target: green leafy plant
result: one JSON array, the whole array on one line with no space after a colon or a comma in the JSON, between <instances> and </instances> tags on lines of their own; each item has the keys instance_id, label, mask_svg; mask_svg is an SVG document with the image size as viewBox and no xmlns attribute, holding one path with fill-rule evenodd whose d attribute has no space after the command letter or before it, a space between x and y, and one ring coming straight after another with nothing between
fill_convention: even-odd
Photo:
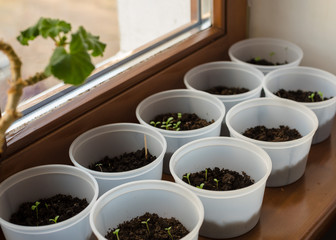
<instances>
[{"instance_id":1,"label":"green leafy plant","mask_svg":"<svg viewBox=\"0 0 336 240\"><path fill-rule=\"evenodd\" d=\"M196 186L197 188L202 189L203 189L204 185L204 183L202 183L198 186Z\"/></svg>"},{"instance_id":2,"label":"green leafy plant","mask_svg":"<svg viewBox=\"0 0 336 240\"><path fill-rule=\"evenodd\" d=\"M35 211L36 213L36 219L38 219L38 207L40 204L40 202L36 201L34 205L31 206L31 210Z\"/></svg>"},{"instance_id":3,"label":"green leafy plant","mask_svg":"<svg viewBox=\"0 0 336 240\"><path fill-rule=\"evenodd\" d=\"M318 95L320 96L321 100L324 100L323 93L320 91L318 91Z\"/></svg>"},{"instance_id":4,"label":"green leafy plant","mask_svg":"<svg viewBox=\"0 0 336 240\"><path fill-rule=\"evenodd\" d=\"M80 26L76 32L72 32L71 25L63 20L47 18L40 18L36 24L21 32L17 39L22 45L28 45L29 42L39 37L46 39L51 39L55 44L55 48L48 63L43 71L37 73L33 76L26 79L22 79L21 74L21 69L22 63L18 56L10 44L0 40L0 49L9 59L11 67L11 78L9 82L10 86L8 93L6 106L2 117L0 120L0 153L2 153L2 149L5 139L5 132L15 120L21 117L21 114L17 112L17 107L22 94L23 88L34 84L52 76L64 81L64 83L76 85L82 84L95 68L91 61L91 57L102 56L106 46L105 44L99 41L99 37L93 35Z\"/></svg>"},{"instance_id":5,"label":"green leafy plant","mask_svg":"<svg viewBox=\"0 0 336 240\"><path fill-rule=\"evenodd\" d=\"M218 189L218 186L219 180L216 179L216 178L212 179L216 182L216 189Z\"/></svg>"},{"instance_id":6,"label":"green leafy plant","mask_svg":"<svg viewBox=\"0 0 336 240\"><path fill-rule=\"evenodd\" d=\"M168 234L171 240L174 240L172 235L170 231L171 230L171 226L169 227L164 229L168 232Z\"/></svg>"},{"instance_id":7,"label":"green leafy plant","mask_svg":"<svg viewBox=\"0 0 336 240\"><path fill-rule=\"evenodd\" d=\"M186 178L189 184L190 185L191 185L190 178L190 173L187 173L187 174L182 177L185 178Z\"/></svg>"},{"instance_id":8,"label":"green leafy plant","mask_svg":"<svg viewBox=\"0 0 336 240\"><path fill-rule=\"evenodd\" d=\"M149 235L150 233L148 222L150 221L150 219L149 217L146 221L142 221L141 223L146 225L147 231Z\"/></svg>"},{"instance_id":9,"label":"green leafy plant","mask_svg":"<svg viewBox=\"0 0 336 240\"><path fill-rule=\"evenodd\" d=\"M207 181L207 174L208 172L206 167L205 172L205 181Z\"/></svg>"},{"instance_id":10,"label":"green leafy plant","mask_svg":"<svg viewBox=\"0 0 336 240\"><path fill-rule=\"evenodd\" d=\"M120 229L116 229L113 233L115 236L116 234L117 240L121 240L119 238L119 234L118 236Z\"/></svg>"},{"instance_id":11,"label":"green leafy plant","mask_svg":"<svg viewBox=\"0 0 336 240\"><path fill-rule=\"evenodd\" d=\"M58 214L57 217L56 215L54 219L50 219L48 220L54 223L57 223L59 216Z\"/></svg>"}]
</instances>

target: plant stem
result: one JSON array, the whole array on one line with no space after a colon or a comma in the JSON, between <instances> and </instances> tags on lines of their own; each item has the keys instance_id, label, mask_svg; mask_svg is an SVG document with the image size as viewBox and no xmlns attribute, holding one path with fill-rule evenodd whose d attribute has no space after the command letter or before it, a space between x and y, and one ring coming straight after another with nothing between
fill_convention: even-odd
<instances>
[{"instance_id":1,"label":"plant stem","mask_svg":"<svg viewBox=\"0 0 336 240\"><path fill-rule=\"evenodd\" d=\"M6 131L14 121L21 117L21 114L17 112L17 107L21 98L24 87L34 84L49 77L43 73L37 73L36 75L25 80L22 80L21 75L21 67L22 63L13 49L10 45L0 40L0 50L3 51L8 58L10 62L11 74L11 80L9 81L10 87L8 91L8 98L3 115L0 119L0 153L2 153L2 147L5 141L5 135Z\"/></svg>"}]
</instances>

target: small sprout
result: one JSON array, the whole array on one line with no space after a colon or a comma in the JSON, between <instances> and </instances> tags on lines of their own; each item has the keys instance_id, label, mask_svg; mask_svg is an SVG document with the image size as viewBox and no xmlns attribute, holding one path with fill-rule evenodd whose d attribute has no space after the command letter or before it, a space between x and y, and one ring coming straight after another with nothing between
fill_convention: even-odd
<instances>
[{"instance_id":1,"label":"small sprout","mask_svg":"<svg viewBox=\"0 0 336 240\"><path fill-rule=\"evenodd\" d=\"M113 233L115 236L116 234L117 240L120 240L118 234L120 230L121 229L116 229Z\"/></svg>"},{"instance_id":2,"label":"small sprout","mask_svg":"<svg viewBox=\"0 0 336 240\"><path fill-rule=\"evenodd\" d=\"M170 234L171 227L171 226L167 228L164 229L168 232L168 234L171 240L173 240L173 237L171 233Z\"/></svg>"},{"instance_id":3,"label":"small sprout","mask_svg":"<svg viewBox=\"0 0 336 240\"><path fill-rule=\"evenodd\" d=\"M141 223L146 225L147 230L149 235L150 233L148 222L150 221L150 219L149 217L146 221L142 221Z\"/></svg>"},{"instance_id":4,"label":"small sprout","mask_svg":"<svg viewBox=\"0 0 336 240\"><path fill-rule=\"evenodd\" d=\"M48 208L50 205L46 203L45 202L45 206L48 210Z\"/></svg>"},{"instance_id":5,"label":"small sprout","mask_svg":"<svg viewBox=\"0 0 336 240\"><path fill-rule=\"evenodd\" d=\"M320 91L318 91L318 95L320 96L321 100L325 99L323 97L323 93Z\"/></svg>"},{"instance_id":6,"label":"small sprout","mask_svg":"<svg viewBox=\"0 0 336 240\"><path fill-rule=\"evenodd\" d=\"M269 53L270 59L270 60L272 63L272 59L275 54L275 52L271 52Z\"/></svg>"},{"instance_id":7,"label":"small sprout","mask_svg":"<svg viewBox=\"0 0 336 240\"><path fill-rule=\"evenodd\" d=\"M190 177L190 173L188 173L182 177L185 178L188 180L189 185L191 185L189 177Z\"/></svg>"},{"instance_id":8,"label":"small sprout","mask_svg":"<svg viewBox=\"0 0 336 240\"><path fill-rule=\"evenodd\" d=\"M308 96L309 100L310 98L313 103L314 101L315 93L313 92L314 93L310 93L312 94Z\"/></svg>"},{"instance_id":9,"label":"small sprout","mask_svg":"<svg viewBox=\"0 0 336 240\"><path fill-rule=\"evenodd\" d=\"M52 223L57 223L57 221L59 217L59 215L57 215L54 219L50 219L48 220L54 222Z\"/></svg>"},{"instance_id":10,"label":"small sprout","mask_svg":"<svg viewBox=\"0 0 336 240\"><path fill-rule=\"evenodd\" d=\"M181 121L177 121L179 122L173 124L173 130L174 128L177 132L178 131L181 129L179 127L181 123Z\"/></svg>"},{"instance_id":11,"label":"small sprout","mask_svg":"<svg viewBox=\"0 0 336 240\"><path fill-rule=\"evenodd\" d=\"M201 183L200 186L195 186L198 187L196 188L203 189L204 185L204 183Z\"/></svg>"},{"instance_id":12,"label":"small sprout","mask_svg":"<svg viewBox=\"0 0 336 240\"><path fill-rule=\"evenodd\" d=\"M165 128L167 130L172 126L171 122L174 118L173 117L169 117L166 121L167 122L162 122L161 128Z\"/></svg>"},{"instance_id":13,"label":"small sprout","mask_svg":"<svg viewBox=\"0 0 336 240\"><path fill-rule=\"evenodd\" d=\"M103 172L102 165L104 164L100 163L95 165L97 167L99 167L100 171Z\"/></svg>"},{"instance_id":14,"label":"small sprout","mask_svg":"<svg viewBox=\"0 0 336 240\"><path fill-rule=\"evenodd\" d=\"M254 60L258 62L259 61L261 60L261 57L255 57Z\"/></svg>"},{"instance_id":15,"label":"small sprout","mask_svg":"<svg viewBox=\"0 0 336 240\"><path fill-rule=\"evenodd\" d=\"M151 120L150 125L154 125L152 126L156 127L160 124L162 123L160 121L154 122L156 121L152 121Z\"/></svg>"},{"instance_id":16,"label":"small sprout","mask_svg":"<svg viewBox=\"0 0 336 240\"><path fill-rule=\"evenodd\" d=\"M205 181L207 181L207 172L208 172L206 167L205 172Z\"/></svg>"},{"instance_id":17,"label":"small sprout","mask_svg":"<svg viewBox=\"0 0 336 240\"><path fill-rule=\"evenodd\" d=\"M182 117L182 113L177 113L178 120L179 119L183 118Z\"/></svg>"},{"instance_id":18,"label":"small sprout","mask_svg":"<svg viewBox=\"0 0 336 240\"><path fill-rule=\"evenodd\" d=\"M38 220L38 207L40 203L41 202L36 201L34 205L31 206L31 209L36 212L36 217Z\"/></svg>"},{"instance_id":19,"label":"small sprout","mask_svg":"<svg viewBox=\"0 0 336 240\"><path fill-rule=\"evenodd\" d=\"M216 183L216 189L218 189L218 182L219 182L215 177L214 180Z\"/></svg>"}]
</instances>

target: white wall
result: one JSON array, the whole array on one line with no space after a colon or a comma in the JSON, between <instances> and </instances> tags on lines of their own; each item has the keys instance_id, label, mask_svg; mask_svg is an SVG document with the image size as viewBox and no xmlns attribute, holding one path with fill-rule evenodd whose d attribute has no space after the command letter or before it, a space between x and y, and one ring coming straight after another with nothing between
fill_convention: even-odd
<instances>
[{"instance_id":1,"label":"white wall","mask_svg":"<svg viewBox=\"0 0 336 240\"><path fill-rule=\"evenodd\" d=\"M292 42L298 45L303 49L304 57L301 65L319 68L330 72L336 75L336 0L249 0L250 7L249 9L250 13L249 34L250 37L272 37L281 38Z\"/></svg>"}]
</instances>

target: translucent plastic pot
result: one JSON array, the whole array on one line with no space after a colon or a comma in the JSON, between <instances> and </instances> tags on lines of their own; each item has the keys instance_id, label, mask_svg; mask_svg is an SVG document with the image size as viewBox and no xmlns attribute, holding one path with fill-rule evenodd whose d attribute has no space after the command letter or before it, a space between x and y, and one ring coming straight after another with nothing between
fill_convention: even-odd
<instances>
[{"instance_id":1,"label":"translucent plastic pot","mask_svg":"<svg viewBox=\"0 0 336 240\"><path fill-rule=\"evenodd\" d=\"M158 93L148 97L139 103L136 109L136 117L141 124L157 129L165 138L167 142L167 150L164 159L163 171L169 174L169 161L171 156L175 151L177 149L186 143L201 138L220 135L221 127L225 114L225 106L218 98L208 93L200 91L196 91L185 89L178 89L174 90L170 90ZM208 121L214 120L214 123L199 129L184 131L175 131L160 129L156 128L149 124L150 121L154 119L157 115L167 113L177 113L175 112L186 113L196 113L199 117Z\"/></svg>"},{"instance_id":2,"label":"translucent plastic pot","mask_svg":"<svg viewBox=\"0 0 336 240\"><path fill-rule=\"evenodd\" d=\"M200 230L200 235L212 238L229 238L239 236L251 230L259 221L260 211L262 205L266 181L271 172L272 164L271 160L267 153L259 147L251 143L234 138L228 137L211 137L193 141L179 148L172 156L170 163L170 170L175 182L195 193L201 200L203 204L205 213L204 218L204 222ZM186 183L182 179L186 173L192 173L215 167L229 169L240 173L243 171L255 181L253 185L240 189L228 191L215 191L200 189Z\"/></svg>"},{"instance_id":3,"label":"translucent plastic pot","mask_svg":"<svg viewBox=\"0 0 336 240\"><path fill-rule=\"evenodd\" d=\"M229 110L226 117L226 122L231 136L256 144L265 150L271 158L272 162L272 172L267 182L267 186L272 187L283 186L295 182L304 174L313 136L317 129L318 125L318 121L315 113L305 106L294 101L282 99L270 98L260 98L246 101L236 105ZM281 124L290 128L298 130L302 137L298 139L284 142L272 142L256 140L243 136L243 132L249 128L260 126L264 126L268 128L278 128Z\"/></svg>"},{"instance_id":4,"label":"translucent plastic pot","mask_svg":"<svg viewBox=\"0 0 336 240\"><path fill-rule=\"evenodd\" d=\"M311 109L317 116L319 123L318 129L315 134L312 142L313 144L321 142L325 140L330 136L336 112L336 76L328 72L315 68L298 66L290 68L280 69L272 72L267 75L264 80L263 85L266 97L280 98L274 94L274 93L281 89L290 90L297 90L322 92L324 97L332 97L331 99L319 102L301 103Z\"/></svg>"},{"instance_id":5,"label":"translucent plastic pot","mask_svg":"<svg viewBox=\"0 0 336 240\"><path fill-rule=\"evenodd\" d=\"M264 75L261 71L253 67L233 62L222 61L220 62L212 62L199 65L188 71L184 77L184 83L188 89L204 91L211 88L219 86L243 88L249 89L249 91L244 93L232 95L213 95L219 98L224 104L227 111L236 104L249 99L261 97L262 83ZM221 129L221 136L230 136L224 120Z\"/></svg>"},{"instance_id":6,"label":"translucent plastic pot","mask_svg":"<svg viewBox=\"0 0 336 240\"><path fill-rule=\"evenodd\" d=\"M109 191L102 195L94 206L90 215L90 221L91 227L94 233L99 240L105 239L104 237L109 230L115 228L124 221L128 221L138 216L141 216L147 212L151 213L155 213L164 218L169 218L174 217L184 225L189 232L189 234L180 240L197 240L199 231L204 218L204 209L202 203L196 195L190 191L172 182L155 180L142 180L121 185Z\"/></svg>"},{"instance_id":7,"label":"translucent plastic pot","mask_svg":"<svg viewBox=\"0 0 336 240\"><path fill-rule=\"evenodd\" d=\"M90 130L84 133L75 139L71 145L69 151L70 159L75 166L93 175L97 181L99 186L99 196L118 185L132 181L148 179L161 179L162 175L163 158L167 148L167 144L165 138L156 130L140 124L132 123L115 123L101 126ZM92 170L88 168L90 164L92 164L102 159L106 156L112 158L122 154L136 151L145 147L144 138L146 134L146 139L148 151L154 156L156 156L155 160L149 164L140 168L123 172L101 172Z\"/></svg>"},{"instance_id":8,"label":"translucent plastic pot","mask_svg":"<svg viewBox=\"0 0 336 240\"><path fill-rule=\"evenodd\" d=\"M297 66L301 63L303 56L303 52L301 48L295 44L285 40L273 38L250 38L238 42L234 44L230 47L228 52L229 56L232 61L255 67L260 70L265 74L273 70L287 67L292 66ZM255 57L260 57L261 59L265 59L269 61L283 63L287 61L288 63L280 65L268 66L264 66L255 64L251 64L246 62Z\"/></svg>"},{"instance_id":9,"label":"translucent plastic pot","mask_svg":"<svg viewBox=\"0 0 336 240\"><path fill-rule=\"evenodd\" d=\"M98 197L98 185L96 181L91 175L84 171L73 166L61 165L46 165L28 169L20 172L10 177L1 183L0 188L0 222L4 235L7 240L51 240L68 239L79 240L90 239L92 232L89 222L89 213ZM18 210L19 205L25 202L32 202L42 198L47 198L57 194L69 194L74 197L85 198L89 204L86 208L76 215L69 219L58 223L44 226L27 226L17 225L9 222L10 216Z\"/></svg>"}]
</instances>

